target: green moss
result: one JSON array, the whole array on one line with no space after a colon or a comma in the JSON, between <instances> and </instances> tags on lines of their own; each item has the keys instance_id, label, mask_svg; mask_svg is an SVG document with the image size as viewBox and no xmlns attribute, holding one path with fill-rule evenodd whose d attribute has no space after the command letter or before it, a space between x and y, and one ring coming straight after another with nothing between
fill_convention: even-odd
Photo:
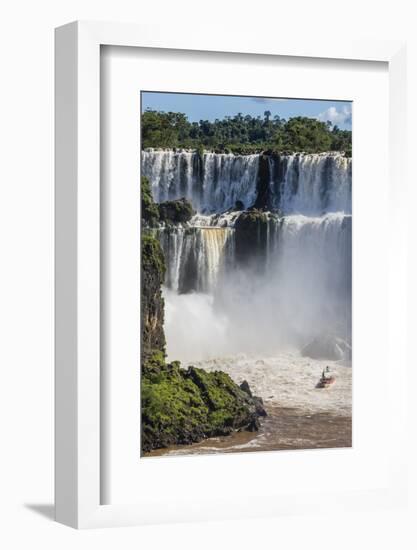
<instances>
[{"instance_id":1,"label":"green moss","mask_svg":"<svg viewBox=\"0 0 417 550\"><path fill-rule=\"evenodd\" d=\"M186 222L190 221L192 217L195 213L190 202L184 198L176 200L163 202L158 205L159 211L159 220L169 224L187 223Z\"/></svg>"},{"instance_id":2,"label":"green moss","mask_svg":"<svg viewBox=\"0 0 417 550\"><path fill-rule=\"evenodd\" d=\"M165 337L163 328L164 318L164 303L162 295L161 288L165 275L165 262L163 253L159 241L154 237L148 234L142 234L142 252L141 271L142 275L141 294L142 322L142 350L143 358L147 358L153 356L163 355L165 350Z\"/></svg>"},{"instance_id":3,"label":"green moss","mask_svg":"<svg viewBox=\"0 0 417 550\"><path fill-rule=\"evenodd\" d=\"M155 448L167 446L171 444L188 444L208 437L227 434L234 430L252 427L260 413L256 406L254 399L250 397L235 384L228 375L219 371L211 373L190 366L187 370L181 368L178 362L165 365L159 358L156 362L152 357L142 368L142 384L141 388L142 404L142 448L145 452Z\"/></svg>"},{"instance_id":4,"label":"green moss","mask_svg":"<svg viewBox=\"0 0 417 550\"><path fill-rule=\"evenodd\" d=\"M258 416L265 414L261 402L237 386L228 375L220 371L211 373L192 367L183 370L177 360L167 364L165 360L164 305L161 288L165 275L165 264L163 252L159 242L148 230L142 232L142 304L142 357L141 372L142 448L143 452L173 444L188 444L208 437L228 434L235 429L258 429Z\"/></svg>"},{"instance_id":5,"label":"green moss","mask_svg":"<svg viewBox=\"0 0 417 550\"><path fill-rule=\"evenodd\" d=\"M152 195L150 183L146 177L141 177L141 218L145 228L154 228L158 226L159 222L164 222L168 224L174 224L185 223L189 221L195 213L190 202L184 198L176 200L168 201L158 204L154 202Z\"/></svg>"},{"instance_id":6,"label":"green moss","mask_svg":"<svg viewBox=\"0 0 417 550\"><path fill-rule=\"evenodd\" d=\"M155 227L159 221L159 211L158 206L153 200L150 184L148 179L144 175L141 179L141 218L145 224L151 227Z\"/></svg>"},{"instance_id":7,"label":"green moss","mask_svg":"<svg viewBox=\"0 0 417 550\"><path fill-rule=\"evenodd\" d=\"M153 235L144 233L142 236L142 269L145 274L150 274L159 281L159 284L162 284L164 279L166 269L164 255L160 243Z\"/></svg>"}]
</instances>

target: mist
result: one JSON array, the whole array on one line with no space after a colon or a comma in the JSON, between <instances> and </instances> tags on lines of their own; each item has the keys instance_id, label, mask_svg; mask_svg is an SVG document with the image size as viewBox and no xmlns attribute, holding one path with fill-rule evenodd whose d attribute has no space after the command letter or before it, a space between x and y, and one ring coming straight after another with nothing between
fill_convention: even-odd
<instances>
[{"instance_id":1,"label":"mist","mask_svg":"<svg viewBox=\"0 0 417 550\"><path fill-rule=\"evenodd\" d=\"M330 333L350 341L351 276L351 228L350 217L338 214L330 214L320 218L310 218L303 216L289 216L278 225L269 245L266 258L255 257L248 265L241 267L234 256L233 232L230 232L229 242L219 239L221 250L211 251L211 269L216 272L212 285L203 292L180 294L165 288L166 314L165 326L167 337L169 358L186 362L238 353L272 354L287 348L301 349L315 337ZM198 230L204 232L216 232L215 227ZM202 250L201 266L207 252ZM218 259L218 264L213 264L213 256ZM198 246L198 239L194 239L193 246ZM208 241L200 237L200 242Z\"/></svg>"},{"instance_id":2,"label":"mist","mask_svg":"<svg viewBox=\"0 0 417 550\"><path fill-rule=\"evenodd\" d=\"M189 362L240 354L272 355L288 349L300 350L319 335L330 334L351 341L351 160L339 154L289 156L270 160L269 199L272 211L266 213L267 229L243 263L236 249L236 221L241 213L231 213L230 208L238 198L247 209L256 197L257 155L243 156L205 154L203 165L197 164L194 152L153 151L144 153L144 169L152 181L154 198L158 200L188 196L198 213L187 227L160 228L159 235L167 266L164 294L165 300L165 325L168 359Z\"/></svg>"}]
</instances>

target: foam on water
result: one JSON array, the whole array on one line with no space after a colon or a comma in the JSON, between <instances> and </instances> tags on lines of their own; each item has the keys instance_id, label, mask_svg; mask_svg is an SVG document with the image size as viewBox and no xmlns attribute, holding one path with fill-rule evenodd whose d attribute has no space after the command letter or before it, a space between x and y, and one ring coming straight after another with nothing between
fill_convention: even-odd
<instances>
[{"instance_id":1,"label":"foam on water","mask_svg":"<svg viewBox=\"0 0 417 550\"><path fill-rule=\"evenodd\" d=\"M352 408L352 370L349 364L332 361L316 360L301 356L298 351L285 351L275 355L262 357L243 354L193 362L194 366L210 371L221 370L229 374L237 384L247 379L253 393L262 398L267 405L299 409L307 414L322 413L326 412L341 415L350 416ZM327 389L319 389L315 387L325 366L330 366L332 373L336 378L336 383Z\"/></svg>"},{"instance_id":2,"label":"foam on water","mask_svg":"<svg viewBox=\"0 0 417 550\"><path fill-rule=\"evenodd\" d=\"M301 357L300 350L320 334L335 333L350 342L351 310L351 183L352 161L340 153L269 155L266 186L268 193L266 220L257 225L257 242L249 262L242 261L242 231L235 227L242 210L253 207L260 191L265 192L265 173L259 169L261 155L232 155L207 152L149 150L142 152L142 173L149 178L154 199L158 202L186 197L190 200L196 213L190 222L176 226L162 226L156 229L163 249L167 267L164 290L165 306L165 326L168 360L180 360L184 367L191 364L209 371L220 370L229 374L236 383L247 380L253 393L263 399L269 412L258 434L235 434L233 443L213 438L203 452L260 449L307 448L348 446L351 440L352 372L350 365ZM315 389L325 366L329 366L337 381L329 389ZM173 452L188 454L189 448Z\"/></svg>"}]
</instances>

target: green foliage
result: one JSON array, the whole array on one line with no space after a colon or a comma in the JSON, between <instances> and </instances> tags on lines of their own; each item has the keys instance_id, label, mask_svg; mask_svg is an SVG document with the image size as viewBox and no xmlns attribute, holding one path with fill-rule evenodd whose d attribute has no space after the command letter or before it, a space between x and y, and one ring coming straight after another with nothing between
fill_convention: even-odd
<instances>
[{"instance_id":1,"label":"green foliage","mask_svg":"<svg viewBox=\"0 0 417 550\"><path fill-rule=\"evenodd\" d=\"M222 372L208 373L201 369L190 367L185 371L176 360L169 364L165 363L164 305L161 289L165 274L165 263L162 249L159 242L152 234L152 230L142 231L142 283L141 287L142 329L141 397L142 409L142 448L143 452L173 444L188 444L208 437L227 434L236 429L245 429L256 430L259 426L258 417L266 414L261 401L249 395L235 384L228 375Z\"/></svg>"},{"instance_id":2,"label":"green foliage","mask_svg":"<svg viewBox=\"0 0 417 550\"><path fill-rule=\"evenodd\" d=\"M195 213L190 202L184 198L172 201L168 201L158 204L154 202L149 181L144 175L141 179L141 215L144 225L149 228L155 228L159 222L164 222L170 224L187 223Z\"/></svg>"},{"instance_id":3,"label":"green foliage","mask_svg":"<svg viewBox=\"0 0 417 550\"><path fill-rule=\"evenodd\" d=\"M285 124L283 140L284 147L291 149L292 151L321 152L330 150L332 143L331 134L326 124L315 119L304 117L293 117Z\"/></svg>"},{"instance_id":4,"label":"green foliage","mask_svg":"<svg viewBox=\"0 0 417 550\"><path fill-rule=\"evenodd\" d=\"M142 270L144 274L150 274L152 278L156 278L156 285L163 283L165 272L165 260L161 246L158 240L153 236L149 234L142 234Z\"/></svg>"},{"instance_id":5,"label":"green foliage","mask_svg":"<svg viewBox=\"0 0 417 550\"><path fill-rule=\"evenodd\" d=\"M194 211L190 202L186 198L176 200L163 202L158 205L159 211L159 219L166 223L170 223L174 224L183 223L190 221L195 212Z\"/></svg>"},{"instance_id":6,"label":"green foliage","mask_svg":"<svg viewBox=\"0 0 417 550\"><path fill-rule=\"evenodd\" d=\"M158 205L154 203L152 195L149 181L146 177L142 176L141 181L141 217L144 222L151 227L155 226L159 220L159 212Z\"/></svg>"},{"instance_id":7,"label":"green foliage","mask_svg":"<svg viewBox=\"0 0 417 550\"><path fill-rule=\"evenodd\" d=\"M158 350L152 350L149 356L145 362L146 367L147 371L152 372L158 372L165 367L165 355L162 351Z\"/></svg>"},{"instance_id":8,"label":"green foliage","mask_svg":"<svg viewBox=\"0 0 417 550\"><path fill-rule=\"evenodd\" d=\"M141 398L142 406L142 447L144 451L175 444L188 444L210 436L226 435L235 429L253 427L259 414L265 414L250 396L236 385L228 375L219 371L211 373L190 366L187 370L181 368L179 362L165 364L162 359L154 356L142 366Z\"/></svg>"},{"instance_id":9,"label":"green foliage","mask_svg":"<svg viewBox=\"0 0 417 550\"><path fill-rule=\"evenodd\" d=\"M346 130L339 130L338 126L334 126L332 130L332 150L337 151L345 151L347 157L352 157L352 139L351 132Z\"/></svg>"},{"instance_id":10,"label":"green foliage","mask_svg":"<svg viewBox=\"0 0 417 550\"><path fill-rule=\"evenodd\" d=\"M189 123L185 114L168 112L169 113L146 110L142 115L142 140L146 147L174 147L179 146L180 142L188 136L189 132ZM159 144L157 145L150 145L152 144Z\"/></svg>"},{"instance_id":11,"label":"green foliage","mask_svg":"<svg viewBox=\"0 0 417 550\"><path fill-rule=\"evenodd\" d=\"M165 337L163 328L164 318L164 301L162 296L161 287L164 280L165 272L165 262L162 249L158 240L150 234L142 233L141 253L141 274L142 278L141 285L142 334L142 357L145 358L151 356L153 362L164 361L165 343Z\"/></svg>"},{"instance_id":12,"label":"green foliage","mask_svg":"<svg viewBox=\"0 0 417 550\"><path fill-rule=\"evenodd\" d=\"M286 121L278 116L271 118L271 112L266 110L263 117L253 117L249 115L243 116L241 112L233 117L226 117L222 120L217 119L213 122L206 120L190 123L185 114L147 110L142 115L142 147L147 148L189 148L198 150L202 156L204 148L220 152L243 154L259 153L266 150L277 152L294 152L301 151L306 152L343 151L351 155L351 131L341 130L336 126L332 127L331 122L325 123L309 117L293 117Z\"/></svg>"}]
</instances>

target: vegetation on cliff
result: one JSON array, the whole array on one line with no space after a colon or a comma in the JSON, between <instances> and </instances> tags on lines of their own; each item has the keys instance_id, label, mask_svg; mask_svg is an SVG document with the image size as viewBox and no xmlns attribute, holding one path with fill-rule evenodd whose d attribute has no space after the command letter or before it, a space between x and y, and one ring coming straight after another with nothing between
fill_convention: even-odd
<instances>
[{"instance_id":1,"label":"vegetation on cliff","mask_svg":"<svg viewBox=\"0 0 417 550\"><path fill-rule=\"evenodd\" d=\"M142 273L141 295L142 305L142 361L146 361L148 357L156 351L165 354L165 336L163 328L164 318L164 303L161 288L165 275L165 263L163 253L159 241L150 235L142 234L142 253L141 257Z\"/></svg>"},{"instance_id":2,"label":"vegetation on cliff","mask_svg":"<svg viewBox=\"0 0 417 550\"><path fill-rule=\"evenodd\" d=\"M236 430L245 429L255 432L259 426L259 416L265 415L261 400L254 398L234 383L228 375L219 371L211 373L190 366L187 370L181 368L178 362L166 364L161 354L154 354L142 368L142 452L175 444L188 444L199 441L207 437L227 435Z\"/></svg>"},{"instance_id":3,"label":"vegetation on cliff","mask_svg":"<svg viewBox=\"0 0 417 550\"><path fill-rule=\"evenodd\" d=\"M341 130L338 126L334 126L329 122L323 122L313 118L297 116L286 120L277 116L271 118L271 111L265 111L263 118L246 115L239 113L233 117L226 117L221 120L217 119L213 122L206 120L201 120L197 122L190 122L185 114L180 113L146 110L142 115L142 148L192 148L200 151L204 148L221 152L241 154L259 153L266 150L277 152L305 152L314 153L330 151L343 151L350 157L352 145L352 132L348 130Z\"/></svg>"},{"instance_id":4,"label":"vegetation on cliff","mask_svg":"<svg viewBox=\"0 0 417 550\"><path fill-rule=\"evenodd\" d=\"M143 222L147 225L151 227L155 227L159 221L159 210L158 205L153 200L150 184L148 178L142 175L141 180L141 217Z\"/></svg>"},{"instance_id":5,"label":"vegetation on cliff","mask_svg":"<svg viewBox=\"0 0 417 550\"><path fill-rule=\"evenodd\" d=\"M185 223L191 220L191 219L195 213L190 202L184 198L175 200L162 202L158 205L159 209L159 217L160 221L171 224Z\"/></svg>"},{"instance_id":6,"label":"vegetation on cliff","mask_svg":"<svg viewBox=\"0 0 417 550\"><path fill-rule=\"evenodd\" d=\"M161 288L165 275L165 259L159 242L145 225L142 234L142 358L141 374L142 452L174 444L188 444L212 436L225 435L239 429L257 430L259 426L258 417L266 414L260 399L252 396L247 385L237 386L227 374L218 371L211 373L192 367L182 369L179 362L165 363L164 304ZM142 208L142 218L146 224L156 219L153 200L146 197L149 187L146 182L142 187L142 206L144 203L147 209Z\"/></svg>"},{"instance_id":7,"label":"vegetation on cliff","mask_svg":"<svg viewBox=\"0 0 417 550\"><path fill-rule=\"evenodd\" d=\"M147 227L156 227L160 221L169 224L174 224L185 223L190 221L195 212L194 211L191 204L187 199L183 198L171 201L167 201L157 204L153 200L149 179L142 175L141 182L141 214L142 220Z\"/></svg>"}]
</instances>

